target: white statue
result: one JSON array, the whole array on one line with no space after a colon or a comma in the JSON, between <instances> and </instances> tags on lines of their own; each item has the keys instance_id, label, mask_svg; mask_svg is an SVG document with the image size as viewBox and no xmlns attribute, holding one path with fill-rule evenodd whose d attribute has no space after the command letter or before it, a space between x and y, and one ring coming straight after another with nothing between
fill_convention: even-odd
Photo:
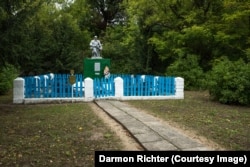
<instances>
[{"instance_id":1,"label":"white statue","mask_svg":"<svg viewBox=\"0 0 250 167\"><path fill-rule=\"evenodd\" d=\"M90 43L90 47L92 50L92 57L101 57L101 54L100 53L102 49L102 45L98 39L97 40L97 36L94 36L94 37L93 41L92 39Z\"/></svg>"}]
</instances>

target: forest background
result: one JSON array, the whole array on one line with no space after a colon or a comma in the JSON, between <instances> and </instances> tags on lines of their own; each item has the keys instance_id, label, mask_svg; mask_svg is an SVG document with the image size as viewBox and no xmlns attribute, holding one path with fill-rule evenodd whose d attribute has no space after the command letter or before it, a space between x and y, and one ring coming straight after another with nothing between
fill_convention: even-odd
<instances>
[{"instance_id":1,"label":"forest background","mask_svg":"<svg viewBox=\"0 0 250 167\"><path fill-rule=\"evenodd\" d=\"M249 0L5 0L0 2L0 94L5 94L10 89L14 78L18 76L36 75L47 73L69 73L69 69L74 69L76 73L83 73L83 59L91 56L89 44L94 35L98 36L103 45L102 57L111 59L111 73L142 74L177 76L185 78L185 90L208 90L212 98L226 104L233 104L250 105L250 4Z\"/></svg>"}]
</instances>

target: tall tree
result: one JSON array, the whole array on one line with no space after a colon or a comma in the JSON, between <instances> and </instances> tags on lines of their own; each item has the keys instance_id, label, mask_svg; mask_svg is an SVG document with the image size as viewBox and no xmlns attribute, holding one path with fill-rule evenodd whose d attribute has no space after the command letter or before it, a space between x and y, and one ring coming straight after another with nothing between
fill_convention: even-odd
<instances>
[{"instance_id":1,"label":"tall tree","mask_svg":"<svg viewBox=\"0 0 250 167\"><path fill-rule=\"evenodd\" d=\"M121 4L122 4L123 0L87 0L87 4L88 2L90 4L91 12L92 26L94 30L93 34L94 33L100 34L102 30L104 32L105 32L108 25L118 24L119 22L123 21L124 17L124 10Z\"/></svg>"},{"instance_id":2,"label":"tall tree","mask_svg":"<svg viewBox=\"0 0 250 167\"><path fill-rule=\"evenodd\" d=\"M36 0L34 1L6 1L10 3L1 3L0 14L2 15L0 25L0 33L1 65L8 63L20 66L23 75L44 73L49 71L56 72L68 72L69 69L74 69L78 72L82 72L82 68L83 50L87 50L89 39L88 31L83 28L81 30L77 18L74 18L71 9L72 5L72 1L52 0Z\"/></svg>"},{"instance_id":3,"label":"tall tree","mask_svg":"<svg viewBox=\"0 0 250 167\"><path fill-rule=\"evenodd\" d=\"M13 0L8 0L4 1L1 1L0 4L0 48L1 52L0 53L1 60L0 65L5 65L7 61L8 62L12 64L18 65L18 61L19 61L22 54L22 53L19 52L23 49L22 48L21 46L26 38L26 34L22 31L25 23L29 18L35 14L37 9L39 9L43 1L39 0L29 1L17 0L11 1Z\"/></svg>"}]
</instances>

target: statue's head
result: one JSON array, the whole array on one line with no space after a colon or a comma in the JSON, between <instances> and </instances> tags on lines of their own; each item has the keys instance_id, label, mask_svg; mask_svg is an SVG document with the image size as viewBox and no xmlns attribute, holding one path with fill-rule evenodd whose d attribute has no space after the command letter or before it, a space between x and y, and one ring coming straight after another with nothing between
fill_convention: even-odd
<instances>
[{"instance_id":1,"label":"statue's head","mask_svg":"<svg viewBox=\"0 0 250 167\"><path fill-rule=\"evenodd\" d=\"M97 36L94 36L94 39L97 39Z\"/></svg>"}]
</instances>

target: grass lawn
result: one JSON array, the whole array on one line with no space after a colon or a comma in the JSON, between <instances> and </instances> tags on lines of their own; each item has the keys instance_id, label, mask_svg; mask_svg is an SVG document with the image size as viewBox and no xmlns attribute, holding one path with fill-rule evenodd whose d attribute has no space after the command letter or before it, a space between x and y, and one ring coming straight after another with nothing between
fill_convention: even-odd
<instances>
[{"instance_id":1,"label":"grass lawn","mask_svg":"<svg viewBox=\"0 0 250 167\"><path fill-rule=\"evenodd\" d=\"M214 101L209 100L209 96L208 92L203 92L185 91L185 100L180 100L144 101L129 101L129 103L137 107L147 111L149 113L165 120L170 120L177 123L182 126L189 129L194 130L199 134L212 140L216 142L224 147L229 150L250 150L250 107L245 107L224 105Z\"/></svg>"},{"instance_id":2,"label":"grass lawn","mask_svg":"<svg viewBox=\"0 0 250 167\"><path fill-rule=\"evenodd\" d=\"M116 135L111 132L105 125L92 111L88 103L74 103L50 104L28 105L13 105L11 95L8 96L0 96L0 166L10 167L17 166L23 166L27 167L34 166L51 166L55 167L72 166L94 166L94 150L122 150L121 142ZM250 107L244 107L223 105L209 100L209 96L207 92L198 92L186 91L184 100L140 101L129 101L129 103L150 113L165 120L170 120L190 129L194 130L199 134L213 140L224 147L229 150L250 150Z\"/></svg>"},{"instance_id":3,"label":"grass lawn","mask_svg":"<svg viewBox=\"0 0 250 167\"><path fill-rule=\"evenodd\" d=\"M74 103L50 104L28 105L12 105L12 100L10 96L0 96L0 166L8 167L23 166L27 167L34 166L43 166L64 167L75 166L94 166L94 150L121 150L121 144L117 136L110 131L104 124L91 110L88 103Z\"/></svg>"}]
</instances>

